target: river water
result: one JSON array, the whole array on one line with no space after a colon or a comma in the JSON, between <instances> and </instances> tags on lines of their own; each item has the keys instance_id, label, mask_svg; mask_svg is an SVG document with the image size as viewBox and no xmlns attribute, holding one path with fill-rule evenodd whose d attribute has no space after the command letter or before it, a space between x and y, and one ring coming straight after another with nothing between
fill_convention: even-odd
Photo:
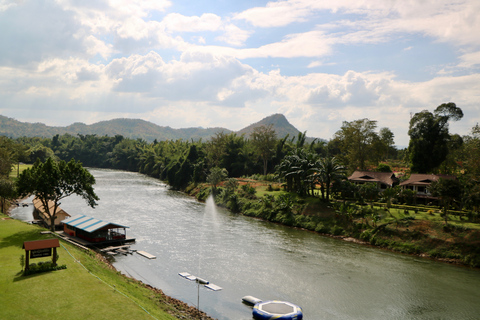
<instances>
[{"instance_id":1,"label":"river water","mask_svg":"<svg viewBox=\"0 0 480 320\"><path fill-rule=\"evenodd\" d=\"M320 236L314 233L285 227L234 214L215 207L212 203L203 204L181 193L169 190L161 181L135 173L110 170L90 169L96 180L95 190L100 198L99 205L94 209L89 208L81 198L73 196L63 200L61 207L72 215L80 213L128 226L127 236L137 238L132 248L154 254L157 259L149 260L139 255L117 256L114 266L123 273L163 290L168 295L196 306L199 298L199 308L217 319L252 319L252 308L240 302L243 296L251 295L264 300L286 300L302 307L305 319L315 320L326 319L480 319L480 271L389 252L378 249ZM179 272L186 272L208 280L224 289L220 291L211 291L179 276ZM24 220L25 208L20 208L13 215Z\"/></svg>"}]
</instances>

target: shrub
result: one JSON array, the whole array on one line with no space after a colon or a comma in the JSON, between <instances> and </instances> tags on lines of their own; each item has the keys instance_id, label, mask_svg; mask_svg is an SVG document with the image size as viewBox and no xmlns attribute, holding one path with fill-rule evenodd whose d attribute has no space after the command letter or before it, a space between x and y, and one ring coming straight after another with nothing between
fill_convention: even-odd
<instances>
[{"instance_id":1,"label":"shrub","mask_svg":"<svg viewBox=\"0 0 480 320\"><path fill-rule=\"evenodd\" d=\"M317 223L317 224L315 228L315 231L321 233L328 233L329 229L327 226L326 226L321 222Z\"/></svg>"},{"instance_id":2,"label":"shrub","mask_svg":"<svg viewBox=\"0 0 480 320\"><path fill-rule=\"evenodd\" d=\"M248 183L244 185L243 184L241 188L243 192L245 197L250 199L254 199L256 198L255 193L256 193L256 189L249 184Z\"/></svg>"},{"instance_id":3,"label":"shrub","mask_svg":"<svg viewBox=\"0 0 480 320\"><path fill-rule=\"evenodd\" d=\"M370 241L370 240L372 236L372 234L370 230L364 230L360 235L360 239L366 241Z\"/></svg>"},{"instance_id":4,"label":"shrub","mask_svg":"<svg viewBox=\"0 0 480 320\"><path fill-rule=\"evenodd\" d=\"M331 233L334 235L338 236L339 235L343 235L344 233L344 229L341 227L337 225L334 225L332 229L331 228Z\"/></svg>"},{"instance_id":5,"label":"shrub","mask_svg":"<svg viewBox=\"0 0 480 320\"><path fill-rule=\"evenodd\" d=\"M54 266L52 262L40 262L37 264L34 263L30 264L29 269L24 271L22 275L28 275L40 273L50 271L65 269L67 268L66 265L55 265Z\"/></svg>"}]
</instances>

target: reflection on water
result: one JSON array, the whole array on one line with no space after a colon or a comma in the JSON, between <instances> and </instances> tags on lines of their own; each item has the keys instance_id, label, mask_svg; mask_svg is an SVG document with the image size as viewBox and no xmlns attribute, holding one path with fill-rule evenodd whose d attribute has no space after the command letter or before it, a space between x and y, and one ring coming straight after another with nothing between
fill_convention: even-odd
<instances>
[{"instance_id":1,"label":"reflection on water","mask_svg":"<svg viewBox=\"0 0 480 320\"><path fill-rule=\"evenodd\" d=\"M163 290L167 294L193 305L197 305L197 289L195 284L178 276L178 272L189 272L223 287L222 291L215 292L200 288L200 305L202 310L219 319L251 319L251 308L241 303L241 298L248 294L264 300L276 299L289 301L302 306L305 319L477 319L480 312L480 271L443 264L322 237L314 233L289 228L233 214L221 209L200 203L180 193L171 191L160 181L134 173L106 170L91 170L97 181L95 189L100 198L98 207L92 210L79 197L68 197L62 203L62 208L71 214L81 213L128 226L127 235L138 239L133 249L144 250L158 257L154 260L148 260L138 255L118 256L114 265L124 273Z\"/></svg>"}]
</instances>

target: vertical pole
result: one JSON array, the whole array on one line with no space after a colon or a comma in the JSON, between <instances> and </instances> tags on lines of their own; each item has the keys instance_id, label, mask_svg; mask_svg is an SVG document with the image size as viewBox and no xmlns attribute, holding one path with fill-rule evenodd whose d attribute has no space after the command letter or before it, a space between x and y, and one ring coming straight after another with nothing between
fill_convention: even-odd
<instances>
[{"instance_id":1,"label":"vertical pole","mask_svg":"<svg viewBox=\"0 0 480 320\"><path fill-rule=\"evenodd\" d=\"M57 262L56 257L57 251L56 253L56 248L57 247L53 248L53 254L52 261L54 266L56 266L56 260Z\"/></svg>"},{"instance_id":2,"label":"vertical pole","mask_svg":"<svg viewBox=\"0 0 480 320\"><path fill-rule=\"evenodd\" d=\"M31 253L27 250L25 250L26 254L26 257L25 270L29 270L29 253Z\"/></svg>"},{"instance_id":3,"label":"vertical pole","mask_svg":"<svg viewBox=\"0 0 480 320\"><path fill-rule=\"evenodd\" d=\"M198 280L197 278L197 309L200 314L199 303L199 290L200 284Z\"/></svg>"}]
</instances>

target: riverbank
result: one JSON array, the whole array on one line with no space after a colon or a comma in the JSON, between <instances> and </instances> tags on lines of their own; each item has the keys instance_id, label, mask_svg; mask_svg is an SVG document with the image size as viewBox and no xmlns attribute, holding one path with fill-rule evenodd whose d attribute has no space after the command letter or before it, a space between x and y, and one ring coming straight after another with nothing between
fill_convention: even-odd
<instances>
[{"instance_id":1,"label":"riverbank","mask_svg":"<svg viewBox=\"0 0 480 320\"><path fill-rule=\"evenodd\" d=\"M358 206L354 204L332 203L326 203L315 197L300 198L282 191L265 182L245 181L241 180L237 189L218 188L215 197L217 205L222 206L233 212L281 224L311 231L326 236L406 254L448 263L480 268L480 229L468 227L475 224L460 223L445 225L440 213L430 212L422 215L413 211L389 209L383 207L373 208L369 206ZM203 202L210 193L210 186L206 184L200 184L186 188L185 192ZM461 223L462 219L456 218Z\"/></svg>"},{"instance_id":2,"label":"riverbank","mask_svg":"<svg viewBox=\"0 0 480 320\"><path fill-rule=\"evenodd\" d=\"M60 263L66 265L67 269L26 276L22 276L21 256L26 253L22 249L23 242L51 238L52 234L42 234L43 228L13 219L0 213L0 255L2 259L2 275L0 279L0 286L2 290L2 299L0 299L0 319L58 319L63 318L76 319L212 319L212 318L183 302L165 295L161 290L150 286L121 274L102 256L90 250L86 251L61 240L61 247L59 251ZM46 261L50 258L41 258L35 260Z\"/></svg>"}]
</instances>

